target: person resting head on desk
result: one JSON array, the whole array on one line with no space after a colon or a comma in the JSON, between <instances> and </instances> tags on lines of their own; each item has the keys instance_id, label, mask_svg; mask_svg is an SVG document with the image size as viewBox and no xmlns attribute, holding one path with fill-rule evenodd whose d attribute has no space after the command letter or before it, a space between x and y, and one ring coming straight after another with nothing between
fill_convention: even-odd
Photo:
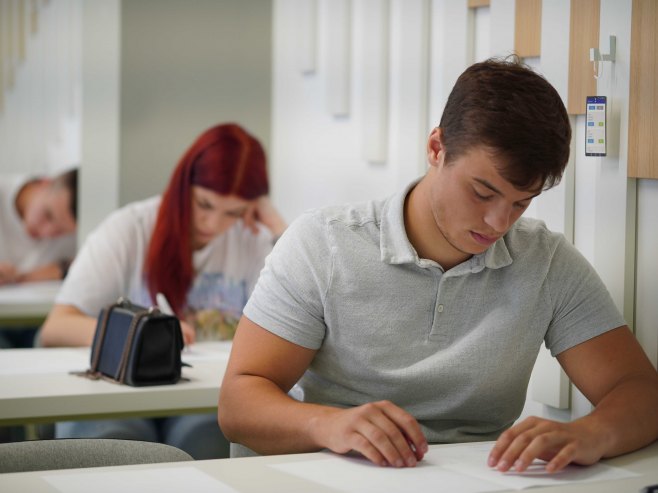
<instances>
[{"instance_id":1,"label":"person resting head on desk","mask_svg":"<svg viewBox=\"0 0 658 493\"><path fill-rule=\"evenodd\" d=\"M551 233L541 221L521 217L533 198L559 181L567 164L571 137L569 118L557 91L542 77L513 58L475 63L459 77L447 101L439 126L432 130L427 141L428 170L424 176L386 200L311 211L293 221L272 251L239 323L219 397L218 420L228 440L261 454L296 453L328 449L338 453L357 451L376 464L398 467L417 465L430 444L497 440L490 453L489 465L501 471L524 471L537 457L547 461L546 470L554 473L572 462L583 465L640 448L658 438L658 375L625 323L595 270L561 234ZM514 424L522 412L531 373L541 344L545 343L574 383L595 406L590 414L567 424L533 416ZM304 394L298 401L287 394L296 383Z\"/></svg>"},{"instance_id":2,"label":"person resting head on desk","mask_svg":"<svg viewBox=\"0 0 658 493\"><path fill-rule=\"evenodd\" d=\"M264 149L258 140L237 124L223 124L212 127L201 134L181 158L163 195L130 204L113 213L90 234L79 252L42 328L40 340L44 346L87 346L91 344L100 310L123 296L142 306L155 306L157 293L162 293L181 322L185 343L189 345L199 339L227 339L232 337L239 317L274 241L285 230L286 224L267 196L269 189ZM165 420L141 419L56 424L56 437L95 436L162 441L186 450L197 459L219 457L222 438L215 415L170 417Z\"/></svg>"},{"instance_id":3,"label":"person resting head on desk","mask_svg":"<svg viewBox=\"0 0 658 493\"><path fill-rule=\"evenodd\" d=\"M0 180L0 261L0 285L34 281L55 280L63 278L76 251L77 185L78 169L73 169L52 177L31 178L23 175L5 175Z\"/></svg>"}]
</instances>

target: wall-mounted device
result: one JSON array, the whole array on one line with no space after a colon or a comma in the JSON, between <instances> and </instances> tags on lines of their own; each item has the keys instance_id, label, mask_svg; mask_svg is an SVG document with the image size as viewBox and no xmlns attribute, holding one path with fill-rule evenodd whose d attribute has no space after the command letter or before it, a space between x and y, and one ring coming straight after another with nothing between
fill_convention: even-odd
<instances>
[{"instance_id":1,"label":"wall-mounted device","mask_svg":"<svg viewBox=\"0 0 658 493\"><path fill-rule=\"evenodd\" d=\"M590 48L590 60L593 64L594 76L595 80L599 78L601 74L601 69L600 62L607 61L611 62L615 62L616 56L616 36L610 34L609 39L609 44L608 53L602 54L599 48Z\"/></svg>"},{"instance_id":2,"label":"wall-mounted device","mask_svg":"<svg viewBox=\"0 0 658 493\"><path fill-rule=\"evenodd\" d=\"M586 109L585 152L586 156L605 156L607 147L607 133L606 129L607 125L607 96L587 96L586 101Z\"/></svg>"}]
</instances>

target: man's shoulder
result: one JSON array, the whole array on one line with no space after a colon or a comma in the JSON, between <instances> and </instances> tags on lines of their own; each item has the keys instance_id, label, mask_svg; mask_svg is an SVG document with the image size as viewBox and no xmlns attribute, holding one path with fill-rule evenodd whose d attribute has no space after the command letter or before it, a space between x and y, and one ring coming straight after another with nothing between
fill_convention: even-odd
<instances>
[{"instance_id":1,"label":"man's shoulder","mask_svg":"<svg viewBox=\"0 0 658 493\"><path fill-rule=\"evenodd\" d=\"M369 200L371 201L366 201L327 206L307 211L300 216L300 220L307 223L313 223L325 226L338 225L342 225L346 227L355 227L370 223L374 223L379 224L381 217L381 213L384 201Z\"/></svg>"},{"instance_id":2,"label":"man's shoulder","mask_svg":"<svg viewBox=\"0 0 658 493\"><path fill-rule=\"evenodd\" d=\"M543 220L526 217L521 217L512 227L505 236L514 241L535 243L540 242L547 242L552 243L561 241L565 236L561 233L556 232L549 229Z\"/></svg>"},{"instance_id":3,"label":"man's shoulder","mask_svg":"<svg viewBox=\"0 0 658 493\"><path fill-rule=\"evenodd\" d=\"M523 252L523 256L530 254L545 258L552 256L556 249L560 246L568 243L563 234L550 230L542 220L532 218L522 217L513 225L505 236L505 242L513 258L516 257L515 253Z\"/></svg>"}]
</instances>

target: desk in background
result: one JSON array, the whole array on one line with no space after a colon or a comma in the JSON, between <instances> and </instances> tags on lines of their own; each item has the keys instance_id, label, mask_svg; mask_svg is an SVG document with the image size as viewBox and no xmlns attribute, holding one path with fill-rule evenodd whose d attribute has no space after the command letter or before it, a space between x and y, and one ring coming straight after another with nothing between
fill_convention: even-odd
<instances>
[{"instance_id":1,"label":"desk in background","mask_svg":"<svg viewBox=\"0 0 658 493\"><path fill-rule=\"evenodd\" d=\"M173 385L145 387L132 387L101 380L91 380L68 373L89 368L90 348L57 348L5 349L0 352L0 425L32 424L65 420L96 419L149 416L165 416L212 412L216 410L220 386L228 360L231 342L208 342L196 344L183 352L183 361L190 363L192 367L183 367L183 376L189 379Z\"/></svg>"},{"instance_id":2,"label":"desk in background","mask_svg":"<svg viewBox=\"0 0 658 493\"><path fill-rule=\"evenodd\" d=\"M429 463L424 470L422 461L416 469L379 468L365 463L357 464L341 477L331 479L331 487L326 481L303 478L308 469L322 470L323 465L315 461L330 460L355 461L326 452L319 453L183 462L160 464L6 474L0 475L0 490L10 492L28 491L34 493L75 493L83 491L120 491L124 493L148 491L170 492L189 491L197 493L257 492L316 493L340 492L377 493L417 491L419 483L423 485L421 491L447 491L451 493L485 491L473 485L472 476L458 475L452 479L452 486L441 480ZM658 442L642 450L603 462L636 474L632 477L585 483L562 484L558 479L553 485L524 491L547 493L634 493L646 485L658 483ZM452 449L460 445L432 445L429 450L437 457L451 457ZM504 492L519 491L504 487L494 490Z\"/></svg>"},{"instance_id":3,"label":"desk in background","mask_svg":"<svg viewBox=\"0 0 658 493\"><path fill-rule=\"evenodd\" d=\"M6 328L13 327L19 328L39 326L48 314L53 304L62 282L58 281L44 281L0 286L0 327Z\"/></svg>"}]
</instances>

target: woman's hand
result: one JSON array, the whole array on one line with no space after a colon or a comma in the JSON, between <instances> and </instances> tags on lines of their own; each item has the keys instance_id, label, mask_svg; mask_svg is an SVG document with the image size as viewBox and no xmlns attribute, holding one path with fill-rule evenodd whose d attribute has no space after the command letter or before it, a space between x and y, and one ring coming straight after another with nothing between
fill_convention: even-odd
<instances>
[{"instance_id":1,"label":"woman's hand","mask_svg":"<svg viewBox=\"0 0 658 493\"><path fill-rule=\"evenodd\" d=\"M279 237L283 233L287 226L286 222L283 219L272 203L268 196L262 196L257 199L248 209L244 217L244 222L254 233L258 233L258 223L261 223L269 229L275 237Z\"/></svg>"},{"instance_id":2,"label":"woman's hand","mask_svg":"<svg viewBox=\"0 0 658 493\"><path fill-rule=\"evenodd\" d=\"M11 264L4 262L0 262L0 285L7 284L11 284L19 281L19 274L15 267Z\"/></svg>"},{"instance_id":3,"label":"woman's hand","mask_svg":"<svg viewBox=\"0 0 658 493\"><path fill-rule=\"evenodd\" d=\"M184 343L186 347L194 343L196 339L196 331L194 327L190 323L180 320L180 324Z\"/></svg>"}]
</instances>

